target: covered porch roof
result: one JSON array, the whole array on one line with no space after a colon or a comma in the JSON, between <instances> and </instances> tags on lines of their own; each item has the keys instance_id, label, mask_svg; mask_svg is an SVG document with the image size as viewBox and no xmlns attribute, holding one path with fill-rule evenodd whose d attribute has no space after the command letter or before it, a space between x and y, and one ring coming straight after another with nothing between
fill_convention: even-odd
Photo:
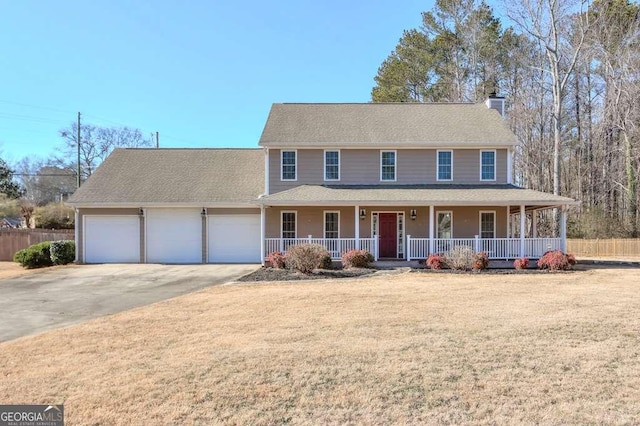
<instances>
[{"instance_id":1,"label":"covered porch roof","mask_svg":"<svg viewBox=\"0 0 640 426\"><path fill-rule=\"evenodd\" d=\"M446 206L503 206L526 206L526 210L533 210L579 204L573 199L510 185L457 185L439 184L437 185L302 185L285 191L262 197L263 204L269 206L371 205L423 205Z\"/></svg>"}]
</instances>

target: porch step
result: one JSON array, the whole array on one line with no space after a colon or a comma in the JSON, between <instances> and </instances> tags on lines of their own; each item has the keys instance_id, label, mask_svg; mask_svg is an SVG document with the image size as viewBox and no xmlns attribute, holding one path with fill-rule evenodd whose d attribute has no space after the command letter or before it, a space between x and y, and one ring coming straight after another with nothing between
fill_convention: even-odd
<instances>
[{"instance_id":1,"label":"porch step","mask_svg":"<svg viewBox=\"0 0 640 426\"><path fill-rule=\"evenodd\" d=\"M407 261L405 260L380 260L372 263L372 266L377 269L391 269L407 267L414 268L420 267L418 260Z\"/></svg>"}]
</instances>

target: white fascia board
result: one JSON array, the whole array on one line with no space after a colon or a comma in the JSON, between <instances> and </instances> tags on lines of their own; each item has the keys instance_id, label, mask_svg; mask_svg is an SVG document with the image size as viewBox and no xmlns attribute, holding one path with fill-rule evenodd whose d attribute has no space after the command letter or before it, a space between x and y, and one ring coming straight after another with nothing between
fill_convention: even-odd
<instances>
[{"instance_id":1,"label":"white fascia board","mask_svg":"<svg viewBox=\"0 0 640 426\"><path fill-rule=\"evenodd\" d=\"M265 145L270 149L290 150L297 149L355 149L386 150L409 149L503 149L517 146L517 141L492 141L488 143L469 142L465 143L437 142L423 142L401 143L396 142L363 144L359 143L332 142L320 143L300 143Z\"/></svg>"},{"instance_id":2,"label":"white fascia board","mask_svg":"<svg viewBox=\"0 0 640 426\"><path fill-rule=\"evenodd\" d=\"M237 208L243 208L252 207L259 208L261 204L258 200L255 201L242 203L216 202L188 203L105 203L66 203L76 208L156 208Z\"/></svg>"},{"instance_id":3,"label":"white fascia board","mask_svg":"<svg viewBox=\"0 0 640 426\"><path fill-rule=\"evenodd\" d=\"M416 200L382 201L359 200L349 201L308 201L302 202L289 200L289 201L264 202L264 207L276 206L280 207L285 206L294 207L319 206L352 206L356 205L363 206L428 206L432 205L437 206L472 206L476 207L489 206L511 206L515 205L540 206L545 208L558 207L572 205L577 205L580 203L576 201L562 203L558 203L541 201L532 201L514 200L495 202L479 202L441 201Z\"/></svg>"}]
</instances>

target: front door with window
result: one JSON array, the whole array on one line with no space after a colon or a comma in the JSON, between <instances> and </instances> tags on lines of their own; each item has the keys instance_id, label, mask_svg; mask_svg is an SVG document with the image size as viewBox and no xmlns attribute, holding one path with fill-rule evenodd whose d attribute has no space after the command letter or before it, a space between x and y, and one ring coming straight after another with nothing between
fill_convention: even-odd
<instances>
[{"instance_id":1,"label":"front door with window","mask_svg":"<svg viewBox=\"0 0 640 426\"><path fill-rule=\"evenodd\" d=\"M398 235L397 234L397 213L380 213L378 226L379 232L379 257L384 258L397 258Z\"/></svg>"}]
</instances>

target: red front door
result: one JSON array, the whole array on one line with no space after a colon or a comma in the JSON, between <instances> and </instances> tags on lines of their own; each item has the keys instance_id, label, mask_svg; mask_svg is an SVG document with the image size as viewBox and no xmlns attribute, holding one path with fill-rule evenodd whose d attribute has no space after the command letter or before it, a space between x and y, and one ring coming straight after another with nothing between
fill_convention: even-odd
<instances>
[{"instance_id":1,"label":"red front door","mask_svg":"<svg viewBox=\"0 0 640 426\"><path fill-rule=\"evenodd\" d=\"M379 216L379 257L384 258L397 258L397 213L380 213Z\"/></svg>"}]
</instances>

